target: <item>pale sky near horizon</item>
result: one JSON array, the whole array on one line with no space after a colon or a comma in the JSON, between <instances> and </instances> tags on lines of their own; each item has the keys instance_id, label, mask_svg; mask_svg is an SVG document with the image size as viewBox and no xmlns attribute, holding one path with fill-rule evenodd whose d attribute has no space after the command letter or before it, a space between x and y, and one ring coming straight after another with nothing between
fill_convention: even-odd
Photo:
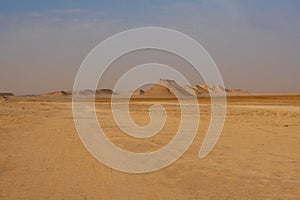
<instances>
[{"instance_id":1,"label":"pale sky near horizon","mask_svg":"<svg viewBox=\"0 0 300 200\"><path fill-rule=\"evenodd\" d=\"M71 90L77 70L85 57L96 45L113 34L132 28L147 26L156 26L174 29L186 34L198 41L205 48L215 61L221 72L226 88L239 88L251 92L300 92L300 54L300 1L294 0L226 0L189 0L185 1L173 0L127 0L105 1L63 0L41 1L36 0L22 1L0 1L0 92L12 92L19 95L26 94L39 94L59 90Z\"/></svg>"}]
</instances>

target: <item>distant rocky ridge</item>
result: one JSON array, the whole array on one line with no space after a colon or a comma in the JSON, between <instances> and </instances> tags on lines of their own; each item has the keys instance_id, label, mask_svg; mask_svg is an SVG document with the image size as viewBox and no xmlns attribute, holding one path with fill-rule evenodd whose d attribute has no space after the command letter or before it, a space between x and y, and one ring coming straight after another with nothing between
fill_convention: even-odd
<instances>
[{"instance_id":1,"label":"distant rocky ridge","mask_svg":"<svg viewBox=\"0 0 300 200\"><path fill-rule=\"evenodd\" d=\"M73 92L74 91L60 91L50 92L40 96L48 99L53 97L57 98L68 99L72 97L72 94L78 94L83 95L88 97L95 95L96 98L109 98L113 95L121 98L129 95L135 98L188 98L196 96L199 97L203 96L207 96L210 94L218 94L225 93L228 95L241 95L249 93L239 89L233 90L226 89L218 85L206 85L206 84L191 86L187 85L181 86L177 84L174 80L160 79L158 83L154 84L151 88L145 91L141 89L138 89L133 91L121 92L115 92L110 89L103 89L91 90L87 89ZM0 96L2 100L10 96L14 96L14 93L0 93ZM34 95L35 96L39 97L38 95Z\"/></svg>"},{"instance_id":2,"label":"distant rocky ridge","mask_svg":"<svg viewBox=\"0 0 300 200\"><path fill-rule=\"evenodd\" d=\"M93 91L94 90L85 89L87 90L74 91L76 92L70 91L58 91L47 93L44 95L42 96L68 96L73 94L74 92L74 94L87 95L87 96L95 94L96 95L112 95L113 93L114 92L110 89L100 89Z\"/></svg>"},{"instance_id":3,"label":"distant rocky ridge","mask_svg":"<svg viewBox=\"0 0 300 200\"><path fill-rule=\"evenodd\" d=\"M196 97L212 94L220 94L225 93L231 95L237 94L236 95L246 94L249 93L244 91L237 89L239 90L232 90L226 89L218 85L206 85L206 84L191 86L188 85L182 86L179 85L173 80L160 79L160 81L143 94L140 96L147 97L187 97L198 96Z\"/></svg>"},{"instance_id":4,"label":"distant rocky ridge","mask_svg":"<svg viewBox=\"0 0 300 200\"><path fill-rule=\"evenodd\" d=\"M44 96L63 96L72 95L72 92L70 91L57 91L53 92L50 92L45 94Z\"/></svg>"}]
</instances>

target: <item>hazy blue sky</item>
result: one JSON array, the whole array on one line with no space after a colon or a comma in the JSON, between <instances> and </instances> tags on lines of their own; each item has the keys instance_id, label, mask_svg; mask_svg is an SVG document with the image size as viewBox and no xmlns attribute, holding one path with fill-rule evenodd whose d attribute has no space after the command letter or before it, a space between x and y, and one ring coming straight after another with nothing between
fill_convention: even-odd
<instances>
[{"instance_id":1,"label":"hazy blue sky","mask_svg":"<svg viewBox=\"0 0 300 200\"><path fill-rule=\"evenodd\" d=\"M19 94L42 93L55 90L71 90L76 72L84 58L94 46L111 35L132 28L146 26L155 26L171 28L182 32L192 37L202 44L214 59L222 74L225 84L229 88L239 88L253 92L300 92L300 1L296 0L190 0L183 1L160 0L137 0L95 1L63 0L41 1L35 0L21 1L11 0L4 1L0 0L0 92L12 92Z\"/></svg>"}]
</instances>

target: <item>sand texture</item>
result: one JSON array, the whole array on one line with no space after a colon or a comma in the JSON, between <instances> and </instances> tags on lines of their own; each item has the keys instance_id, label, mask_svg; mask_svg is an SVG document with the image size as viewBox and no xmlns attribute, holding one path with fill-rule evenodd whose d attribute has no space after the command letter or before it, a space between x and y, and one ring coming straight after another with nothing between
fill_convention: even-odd
<instances>
[{"instance_id":1,"label":"sand texture","mask_svg":"<svg viewBox=\"0 0 300 200\"><path fill-rule=\"evenodd\" d=\"M125 199L137 200L148 199L179 199L299 199L300 193L300 96L252 96L232 97L228 98L227 116L223 132L217 144L211 153L201 161L198 157L198 152L206 132L210 119L210 102L208 98L199 98L201 112L200 119L200 125L196 138L190 147L181 158L171 165L161 170L146 174L129 174L110 169L92 157L82 144L76 131L72 116L72 108L68 92L50 93L46 96L10 97L0 99L0 199L23 199L68 199L72 200ZM168 117L166 124L160 134L148 139L136 139L123 134L116 125L111 114L109 100L98 99L96 105L98 119L108 136L116 145L129 151L146 152L157 150L167 144L174 136L180 120L180 110L176 100L152 99L135 99L131 102L130 109L133 120L140 125L147 125L149 121L148 108L155 103L160 103L165 107ZM163 88L159 88L164 95L167 91ZM111 91L100 91L110 95ZM151 91L143 95L149 95Z\"/></svg>"}]
</instances>

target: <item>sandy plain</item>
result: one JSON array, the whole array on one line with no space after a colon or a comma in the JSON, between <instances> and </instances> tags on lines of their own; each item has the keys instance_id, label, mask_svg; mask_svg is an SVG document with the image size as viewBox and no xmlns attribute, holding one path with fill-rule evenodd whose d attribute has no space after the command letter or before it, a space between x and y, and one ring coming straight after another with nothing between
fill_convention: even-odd
<instances>
[{"instance_id":1,"label":"sandy plain","mask_svg":"<svg viewBox=\"0 0 300 200\"><path fill-rule=\"evenodd\" d=\"M104 165L91 156L82 144L76 131L72 115L72 108L70 99L63 99L56 97L11 97L0 100L0 199L98 199L252 199L299 199L300 193L300 95L249 95L240 97L228 97L227 117L221 137L212 152L202 160L198 159L198 152L206 132L210 119L210 102L208 98L199 98L201 114L199 130L193 143L180 159L171 165L161 170L145 174L129 174L114 170ZM119 146L130 151L141 152L153 151L160 148L169 142L177 130L180 119L179 107L176 100L152 99L136 99L131 102L130 111L133 119L140 125L146 125L149 121L148 109L154 103L160 103L165 106L168 116L166 124L160 134L149 139L136 139L123 134L116 125L111 114L109 101L99 99L96 104L98 119L110 139Z\"/></svg>"}]
</instances>

